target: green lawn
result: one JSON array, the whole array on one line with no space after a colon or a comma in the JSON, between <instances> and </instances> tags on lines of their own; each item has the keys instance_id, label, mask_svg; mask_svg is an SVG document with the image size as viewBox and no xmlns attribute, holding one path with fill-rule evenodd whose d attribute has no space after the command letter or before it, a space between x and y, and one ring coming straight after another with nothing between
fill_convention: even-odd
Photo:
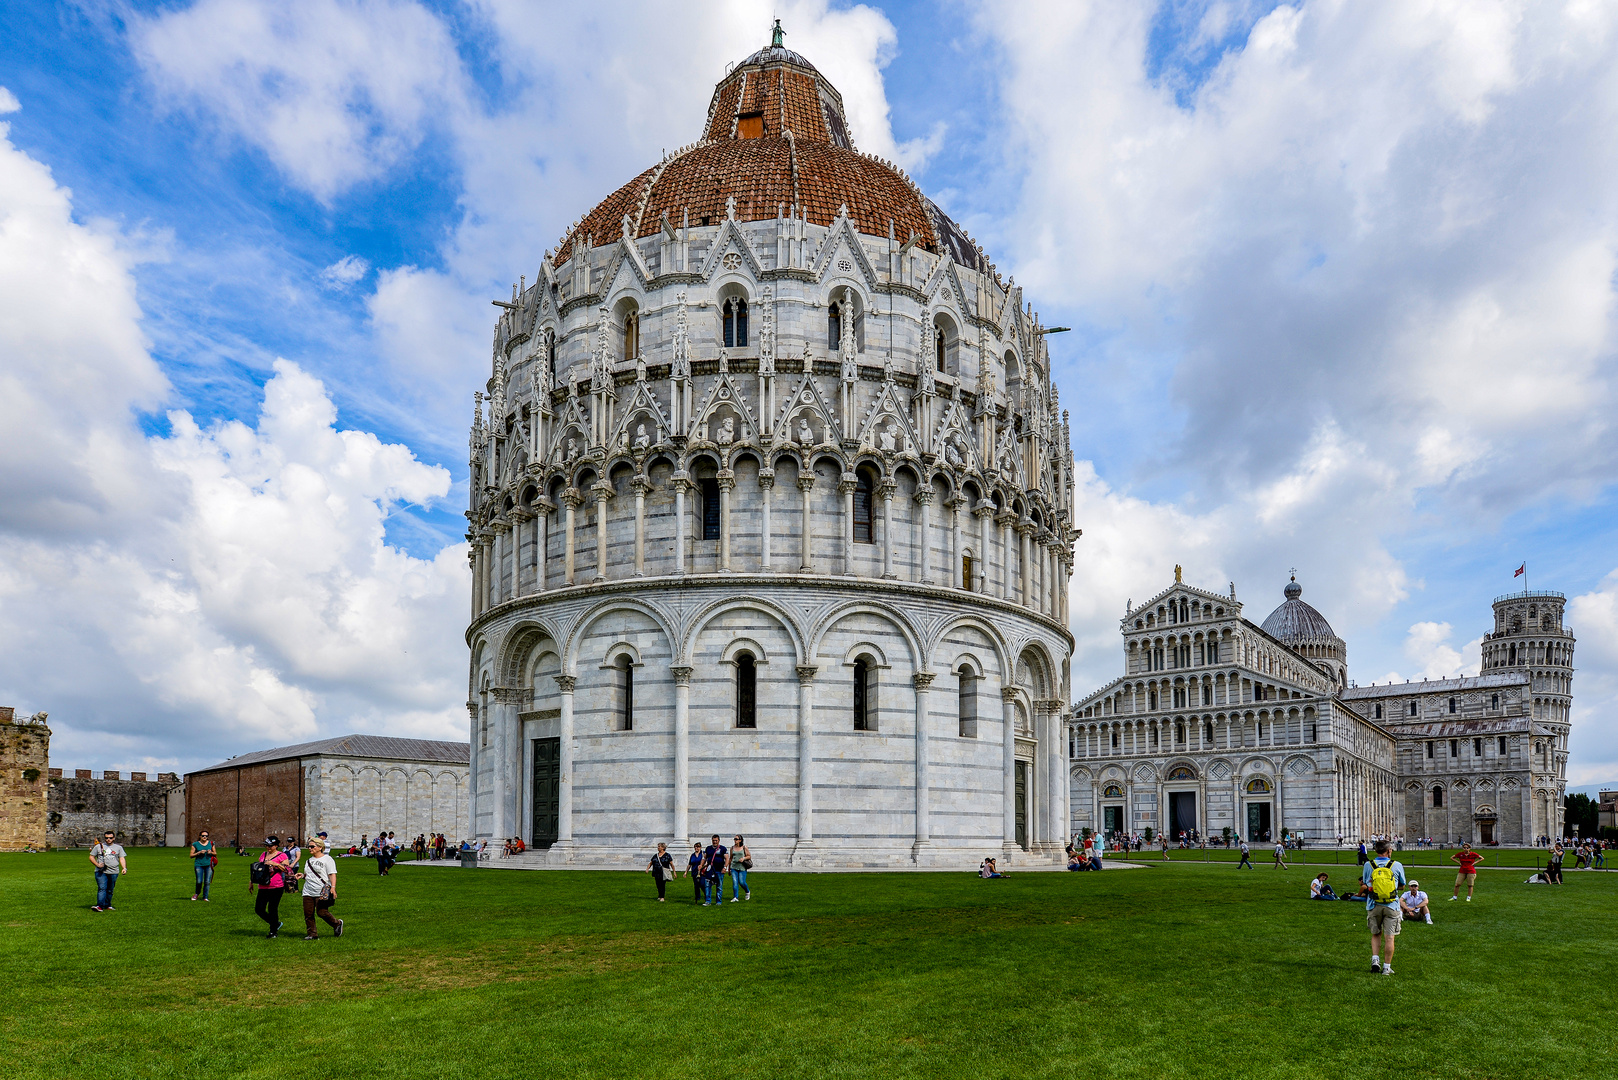
<instances>
[{"instance_id":1,"label":"green lawn","mask_svg":"<svg viewBox=\"0 0 1618 1080\"><path fill-rule=\"evenodd\" d=\"M1438 904L1436 925L1407 928L1392 977L1371 975L1362 908L1305 901L1309 872L1178 864L1100 874L1028 873L986 883L966 874L753 875L754 903L695 907L682 880L660 906L645 874L473 870L403 865L381 880L368 860L339 860L345 938L305 943L291 929L269 942L251 913L244 859L225 857L212 904L191 903L188 862L174 849L135 851L113 913L92 914L93 883L84 852L0 856L0 1075L19 1078L224 1077L1099 1077L1561 1077L1614 1075L1603 986L1618 967L1618 942L1611 925L1618 875L1570 873L1565 888L1525 886L1515 874L1484 875L1477 902Z\"/></svg>"},{"instance_id":2,"label":"green lawn","mask_svg":"<svg viewBox=\"0 0 1618 1080\"><path fill-rule=\"evenodd\" d=\"M1334 874L1333 867L1346 867L1351 871L1356 867L1356 849L1310 848L1287 850L1286 859L1289 864L1310 865ZM1481 869L1505 867L1539 869L1545 865L1547 855L1543 849L1488 848L1482 850ZM1407 846L1404 851L1395 851L1392 856L1408 868L1443 868L1455 873L1457 866L1451 858L1459 848L1419 849ZM1239 863L1240 849L1182 850L1170 847L1170 861ZM1162 851L1155 847L1147 847L1139 852L1107 852L1104 858L1119 861L1158 863L1162 861ZM1250 859L1256 865L1270 865L1273 861L1273 844L1250 844ZM1564 868L1574 867L1574 858L1570 850L1564 859ZM1618 870L1617 862L1609 865Z\"/></svg>"}]
</instances>

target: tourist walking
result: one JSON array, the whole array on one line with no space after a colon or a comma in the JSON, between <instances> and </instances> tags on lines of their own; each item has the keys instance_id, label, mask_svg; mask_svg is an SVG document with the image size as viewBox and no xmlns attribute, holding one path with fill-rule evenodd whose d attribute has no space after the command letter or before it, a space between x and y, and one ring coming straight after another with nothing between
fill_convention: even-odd
<instances>
[{"instance_id":1,"label":"tourist walking","mask_svg":"<svg viewBox=\"0 0 1618 1080\"><path fill-rule=\"evenodd\" d=\"M1461 886L1465 885L1467 892L1465 900L1471 902L1477 875L1476 865L1483 860L1481 854L1474 851L1469 843L1463 843L1460 850L1451 857L1451 861L1458 863L1458 871L1454 891L1449 899L1452 901L1458 899Z\"/></svg>"},{"instance_id":2,"label":"tourist walking","mask_svg":"<svg viewBox=\"0 0 1618 1080\"><path fill-rule=\"evenodd\" d=\"M1162 861L1170 861L1169 850L1169 841L1167 835L1161 835L1160 840Z\"/></svg>"},{"instance_id":3,"label":"tourist walking","mask_svg":"<svg viewBox=\"0 0 1618 1080\"><path fill-rule=\"evenodd\" d=\"M195 888L191 900L209 901L209 893L211 882L217 862L216 850L207 831L203 831L191 846L190 853L194 866Z\"/></svg>"},{"instance_id":4,"label":"tourist walking","mask_svg":"<svg viewBox=\"0 0 1618 1080\"><path fill-rule=\"evenodd\" d=\"M657 846L657 851L651 859L646 869L653 875L657 890L659 902L665 902L666 883L673 878L674 874L672 858L667 851L666 844L660 842Z\"/></svg>"},{"instance_id":5,"label":"tourist walking","mask_svg":"<svg viewBox=\"0 0 1618 1080\"><path fill-rule=\"evenodd\" d=\"M703 851L702 866L702 873L704 884L704 906L723 903L723 875L726 867L728 851L720 842L720 837L715 833L711 838L711 845Z\"/></svg>"},{"instance_id":6,"label":"tourist walking","mask_svg":"<svg viewBox=\"0 0 1618 1080\"><path fill-rule=\"evenodd\" d=\"M1404 868L1390 857L1391 846L1387 840L1379 840L1374 847L1375 856L1367 861L1362 868L1362 886L1366 897L1367 923L1371 935L1372 971L1386 975L1393 974L1392 961L1401 923L1399 892L1406 884Z\"/></svg>"},{"instance_id":7,"label":"tourist walking","mask_svg":"<svg viewBox=\"0 0 1618 1080\"><path fill-rule=\"evenodd\" d=\"M286 890L293 869L286 852L281 849L279 839L272 835L265 839L266 847L250 871L250 889L256 889L255 914L269 926L268 938L275 938L282 925L278 911L281 900Z\"/></svg>"},{"instance_id":8,"label":"tourist walking","mask_svg":"<svg viewBox=\"0 0 1618 1080\"><path fill-rule=\"evenodd\" d=\"M116 910L112 904L114 890L120 876L128 873L125 849L115 841L115 832L105 831L102 841L92 846L89 856L90 861L95 868L95 877L97 884L97 899L91 910L97 912Z\"/></svg>"},{"instance_id":9,"label":"tourist walking","mask_svg":"<svg viewBox=\"0 0 1618 1080\"><path fill-rule=\"evenodd\" d=\"M1289 869L1285 859L1285 854L1283 842L1279 841L1274 845L1273 856L1273 864L1275 868L1284 869Z\"/></svg>"},{"instance_id":10,"label":"tourist walking","mask_svg":"<svg viewBox=\"0 0 1618 1080\"><path fill-rule=\"evenodd\" d=\"M376 840L374 851L378 869L378 876L388 876L391 859L390 860L391 850L387 833L381 833Z\"/></svg>"},{"instance_id":11,"label":"tourist walking","mask_svg":"<svg viewBox=\"0 0 1618 1080\"><path fill-rule=\"evenodd\" d=\"M1250 847L1245 839L1240 842L1240 861L1238 865L1238 869L1245 867L1252 869L1254 868L1250 860Z\"/></svg>"},{"instance_id":12,"label":"tourist walking","mask_svg":"<svg viewBox=\"0 0 1618 1080\"><path fill-rule=\"evenodd\" d=\"M337 901L336 886L337 867L334 860L327 852L325 843L317 837L310 840L309 858L301 875L303 883L301 895L306 931L303 941L318 940L316 922L317 916L333 928L333 937L342 937L344 930L344 920L334 918L329 909Z\"/></svg>"},{"instance_id":13,"label":"tourist walking","mask_svg":"<svg viewBox=\"0 0 1618 1080\"><path fill-rule=\"evenodd\" d=\"M732 903L741 900L750 900L747 872L752 866L751 856L741 835L733 837L733 845L729 854L729 870L732 882Z\"/></svg>"},{"instance_id":14,"label":"tourist walking","mask_svg":"<svg viewBox=\"0 0 1618 1080\"><path fill-rule=\"evenodd\" d=\"M704 899L704 887L702 871L703 855L703 846L699 843L694 843L692 853L688 860L688 875L694 887L694 901L700 905Z\"/></svg>"}]
</instances>

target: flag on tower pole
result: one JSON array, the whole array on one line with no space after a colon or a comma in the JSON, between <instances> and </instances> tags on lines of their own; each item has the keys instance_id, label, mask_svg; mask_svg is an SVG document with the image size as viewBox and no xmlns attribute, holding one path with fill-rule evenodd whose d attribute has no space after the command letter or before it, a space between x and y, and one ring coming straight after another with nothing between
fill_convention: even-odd
<instances>
[{"instance_id":1,"label":"flag on tower pole","mask_svg":"<svg viewBox=\"0 0 1618 1080\"><path fill-rule=\"evenodd\" d=\"M1514 578L1524 576L1526 571L1526 561L1514 572Z\"/></svg>"}]
</instances>

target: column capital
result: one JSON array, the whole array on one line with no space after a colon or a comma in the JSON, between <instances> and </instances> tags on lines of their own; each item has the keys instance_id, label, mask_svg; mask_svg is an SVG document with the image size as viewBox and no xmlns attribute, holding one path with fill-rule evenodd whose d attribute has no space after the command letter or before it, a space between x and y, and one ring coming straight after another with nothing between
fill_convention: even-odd
<instances>
[{"instance_id":1,"label":"column capital","mask_svg":"<svg viewBox=\"0 0 1618 1080\"><path fill-rule=\"evenodd\" d=\"M729 491L734 488L735 480L735 475L733 471L729 469L722 469L716 475L716 481L721 491Z\"/></svg>"},{"instance_id":2,"label":"column capital","mask_svg":"<svg viewBox=\"0 0 1618 1080\"><path fill-rule=\"evenodd\" d=\"M886 478L879 483L876 490L878 495L882 500L887 501L891 499L897 489L897 483L891 478Z\"/></svg>"},{"instance_id":3,"label":"column capital","mask_svg":"<svg viewBox=\"0 0 1618 1080\"><path fill-rule=\"evenodd\" d=\"M913 497L914 501L918 504L924 506L929 505L934 501L935 493L930 487L925 487L917 491Z\"/></svg>"},{"instance_id":4,"label":"column capital","mask_svg":"<svg viewBox=\"0 0 1618 1080\"><path fill-rule=\"evenodd\" d=\"M644 495L652 489L651 481L646 476L637 474L631 481L632 488L636 493Z\"/></svg>"},{"instance_id":5,"label":"column capital","mask_svg":"<svg viewBox=\"0 0 1618 1080\"><path fill-rule=\"evenodd\" d=\"M492 522L490 527L492 532L497 535L502 536L509 534L512 525L508 522L503 520L497 520Z\"/></svg>"},{"instance_id":6,"label":"column capital","mask_svg":"<svg viewBox=\"0 0 1618 1080\"><path fill-rule=\"evenodd\" d=\"M564 505L569 509L576 510L581 506L584 500L582 492L577 488L573 487L569 487L562 492L560 496Z\"/></svg>"},{"instance_id":7,"label":"column capital","mask_svg":"<svg viewBox=\"0 0 1618 1080\"><path fill-rule=\"evenodd\" d=\"M969 501L964 495L956 494L945 500L944 506L949 509L958 512L963 508L969 505Z\"/></svg>"},{"instance_id":8,"label":"column capital","mask_svg":"<svg viewBox=\"0 0 1618 1080\"><path fill-rule=\"evenodd\" d=\"M564 694L572 694L575 689L578 677L570 675L556 675L555 678L559 691Z\"/></svg>"},{"instance_id":9,"label":"column capital","mask_svg":"<svg viewBox=\"0 0 1618 1080\"><path fill-rule=\"evenodd\" d=\"M547 517L558 509L556 505L550 499L541 497L533 503L533 509L540 515Z\"/></svg>"},{"instance_id":10,"label":"column capital","mask_svg":"<svg viewBox=\"0 0 1618 1080\"><path fill-rule=\"evenodd\" d=\"M984 500L978 503L971 511L973 515L981 519L994 515L996 511L992 503Z\"/></svg>"},{"instance_id":11,"label":"column capital","mask_svg":"<svg viewBox=\"0 0 1618 1080\"><path fill-rule=\"evenodd\" d=\"M799 474L796 481L796 485L800 491L807 493L814 488L816 481L815 473L812 470Z\"/></svg>"},{"instance_id":12,"label":"column capital","mask_svg":"<svg viewBox=\"0 0 1618 1080\"><path fill-rule=\"evenodd\" d=\"M795 669L798 679L801 684L808 684L813 680L818 671L818 666L814 665L797 665Z\"/></svg>"},{"instance_id":13,"label":"column capital","mask_svg":"<svg viewBox=\"0 0 1618 1080\"><path fill-rule=\"evenodd\" d=\"M1001 526L1014 525L1018 520L1017 515L1008 508L1000 511L995 515L995 520L996 524Z\"/></svg>"},{"instance_id":14,"label":"column capital","mask_svg":"<svg viewBox=\"0 0 1618 1080\"><path fill-rule=\"evenodd\" d=\"M595 494L597 503L605 502L615 497L616 492L613 486L609 481L602 479L591 485L590 491Z\"/></svg>"},{"instance_id":15,"label":"column capital","mask_svg":"<svg viewBox=\"0 0 1618 1080\"><path fill-rule=\"evenodd\" d=\"M1003 701L1008 703L1017 701L1021 692L1017 687L1002 687L1000 692Z\"/></svg>"},{"instance_id":16,"label":"column capital","mask_svg":"<svg viewBox=\"0 0 1618 1080\"><path fill-rule=\"evenodd\" d=\"M758 475L758 483L761 488L770 488L774 486L775 478L775 473L773 469L761 469Z\"/></svg>"},{"instance_id":17,"label":"column capital","mask_svg":"<svg viewBox=\"0 0 1618 1080\"><path fill-rule=\"evenodd\" d=\"M686 665L675 665L670 668L672 677L677 685L689 685L694 670L692 666Z\"/></svg>"},{"instance_id":18,"label":"column capital","mask_svg":"<svg viewBox=\"0 0 1618 1080\"><path fill-rule=\"evenodd\" d=\"M536 515L533 510L525 507L518 506L513 508L510 512L510 516L515 523L520 524L533 520Z\"/></svg>"},{"instance_id":19,"label":"column capital","mask_svg":"<svg viewBox=\"0 0 1618 1080\"><path fill-rule=\"evenodd\" d=\"M925 692L930 686L936 677L936 673L930 672L915 672L912 677L913 683L917 692Z\"/></svg>"},{"instance_id":20,"label":"column capital","mask_svg":"<svg viewBox=\"0 0 1618 1080\"><path fill-rule=\"evenodd\" d=\"M856 475L850 472L846 472L840 475L837 485L837 489L840 494L847 495L852 493L858 487L858 480Z\"/></svg>"},{"instance_id":21,"label":"column capital","mask_svg":"<svg viewBox=\"0 0 1618 1080\"><path fill-rule=\"evenodd\" d=\"M533 693L532 689L509 687L491 687L489 692L493 700L500 704L515 705L519 706L532 703Z\"/></svg>"}]
</instances>

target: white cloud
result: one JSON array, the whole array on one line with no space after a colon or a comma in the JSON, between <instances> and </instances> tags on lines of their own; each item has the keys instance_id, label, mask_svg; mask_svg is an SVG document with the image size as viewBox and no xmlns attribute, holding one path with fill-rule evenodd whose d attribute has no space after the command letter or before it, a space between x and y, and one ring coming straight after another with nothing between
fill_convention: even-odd
<instances>
[{"instance_id":1,"label":"white cloud","mask_svg":"<svg viewBox=\"0 0 1618 1080\"><path fill-rule=\"evenodd\" d=\"M1449 622L1417 622L1409 628L1403 651L1416 667L1418 678L1435 679L1477 675L1480 671L1482 638L1473 639L1457 650L1451 643L1453 628ZM1388 681L1394 681L1399 677L1395 674Z\"/></svg>"},{"instance_id":2,"label":"white cloud","mask_svg":"<svg viewBox=\"0 0 1618 1080\"><path fill-rule=\"evenodd\" d=\"M1577 637L1569 774L1569 786L1590 783L1608 783L1618 780L1618 691L1618 570L1611 572L1591 591L1568 600L1566 621Z\"/></svg>"},{"instance_id":3,"label":"white cloud","mask_svg":"<svg viewBox=\"0 0 1618 1080\"><path fill-rule=\"evenodd\" d=\"M12 92L4 86L0 86L0 115L15 112L21 110L21 104Z\"/></svg>"},{"instance_id":4,"label":"white cloud","mask_svg":"<svg viewBox=\"0 0 1618 1080\"><path fill-rule=\"evenodd\" d=\"M326 267L320 274L322 282L333 287L346 287L357 283L369 273L370 265L367 260L351 254Z\"/></svg>"},{"instance_id":5,"label":"white cloud","mask_svg":"<svg viewBox=\"0 0 1618 1080\"><path fill-rule=\"evenodd\" d=\"M465 107L462 76L453 40L437 17L411 0L310 0L294 5L248 0L202 0L188 8L130 20L130 39L137 56L156 86L176 105L216 115L232 133L263 152L298 185L327 202L351 185L378 177L405 158L436 124L453 124Z\"/></svg>"},{"instance_id":6,"label":"white cloud","mask_svg":"<svg viewBox=\"0 0 1618 1080\"><path fill-rule=\"evenodd\" d=\"M166 399L169 387L143 343L129 250L122 234L74 222L70 195L35 161L0 138L0 286L10 301L0 309L0 493L0 700L51 713L56 759L128 768L194 766L242 749L353 729L412 731L450 738L464 730L462 647L456 629L464 616L464 548L448 546L433 559L414 559L388 544L383 530L393 507L442 498L450 475L367 433L342 430L323 384L288 362L276 364L256 427L233 421L201 429L186 412L170 412L170 435L143 436L136 421Z\"/></svg>"}]
</instances>

